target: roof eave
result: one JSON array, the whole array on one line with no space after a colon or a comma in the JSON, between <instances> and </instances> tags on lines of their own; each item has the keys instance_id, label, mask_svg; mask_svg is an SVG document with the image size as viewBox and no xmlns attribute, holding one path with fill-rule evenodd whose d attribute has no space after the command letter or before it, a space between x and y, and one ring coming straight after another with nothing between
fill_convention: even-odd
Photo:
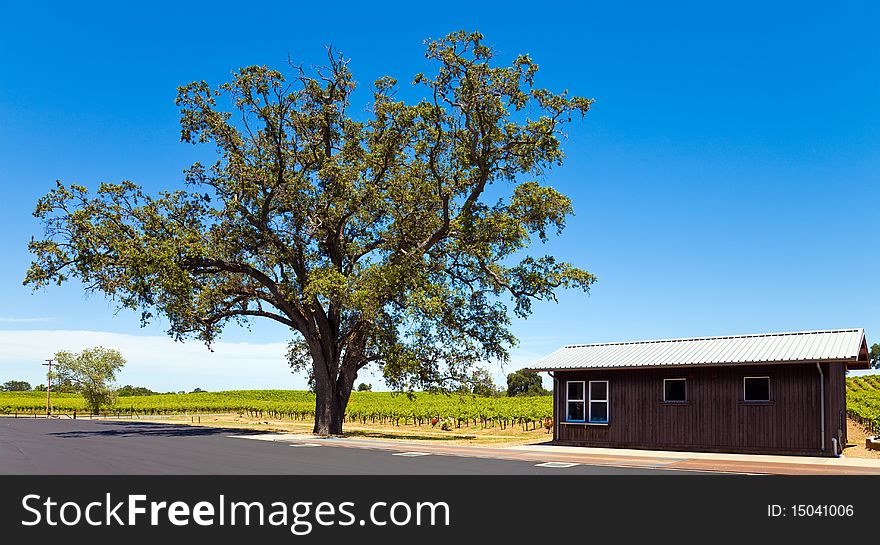
<instances>
[{"instance_id":1,"label":"roof eave","mask_svg":"<svg viewBox=\"0 0 880 545\"><path fill-rule=\"evenodd\" d=\"M747 366L782 365L826 363L836 363L845 364L848 369L866 369L870 368L869 360L862 361L862 358L847 358L839 359L769 361L712 363L690 364L624 365L609 366L559 367L528 367L527 370L537 372L574 371L601 370L626 370L649 369L672 369L695 368L722 367Z\"/></svg>"},{"instance_id":2,"label":"roof eave","mask_svg":"<svg viewBox=\"0 0 880 545\"><path fill-rule=\"evenodd\" d=\"M847 367L848 370L857 370L870 369L870 357L864 332L862 331L858 355L855 359L848 362Z\"/></svg>"}]
</instances>

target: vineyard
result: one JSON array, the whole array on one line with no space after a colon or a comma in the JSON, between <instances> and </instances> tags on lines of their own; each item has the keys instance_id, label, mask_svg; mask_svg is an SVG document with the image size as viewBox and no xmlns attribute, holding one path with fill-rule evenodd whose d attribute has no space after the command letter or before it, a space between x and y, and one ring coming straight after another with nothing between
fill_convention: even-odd
<instances>
[{"instance_id":1,"label":"vineyard","mask_svg":"<svg viewBox=\"0 0 880 545\"><path fill-rule=\"evenodd\" d=\"M529 429L538 428L544 420L552 417L552 398L548 396L522 397L485 397L420 393L409 396L384 392L353 392L345 416L345 422L376 423L387 425L421 425L445 420L456 428L476 426L505 428L514 425ZM261 418L309 420L314 418L315 396L307 391L277 390L240 390L236 391L121 397L107 414L133 416L234 413ZM847 378L847 406L848 416L873 433L880 433L880 375ZM0 392L0 413L27 415L44 413L46 400L44 392ZM52 410L56 413L86 412L84 400L77 394L57 394L52 394Z\"/></svg>"},{"instance_id":2,"label":"vineyard","mask_svg":"<svg viewBox=\"0 0 880 545\"><path fill-rule=\"evenodd\" d=\"M847 378L847 410L849 417L859 423L869 431L873 433L880 433L880 375L867 375L867 376Z\"/></svg>"},{"instance_id":3,"label":"vineyard","mask_svg":"<svg viewBox=\"0 0 880 545\"><path fill-rule=\"evenodd\" d=\"M489 427L518 425L526 429L538 428L546 418L552 418L551 396L515 397L480 397L469 395L452 395L417 393L411 396L386 392L353 392L345 416L345 422L376 423L391 425L420 425L445 421L457 428L475 426ZM137 415L141 416L183 414L234 413L262 418L307 420L314 418L315 395L305 391L277 390L241 390L235 391L119 397L116 404L108 413L112 415ZM0 413L27 415L45 413L46 396L44 392L0 392ZM83 413L86 409L83 399L77 394L52 394L52 410L56 413Z\"/></svg>"}]
</instances>

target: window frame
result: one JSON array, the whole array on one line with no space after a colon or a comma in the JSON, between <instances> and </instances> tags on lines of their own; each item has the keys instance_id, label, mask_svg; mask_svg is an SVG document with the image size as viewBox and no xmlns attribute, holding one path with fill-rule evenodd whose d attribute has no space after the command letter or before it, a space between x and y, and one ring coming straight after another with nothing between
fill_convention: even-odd
<instances>
[{"instance_id":1,"label":"window frame","mask_svg":"<svg viewBox=\"0 0 880 545\"><path fill-rule=\"evenodd\" d=\"M565 422L584 423L586 422L587 412L586 400L587 396L587 385L585 384L585 380L565 380L565 387L566 394L565 399ZM569 402L581 402L584 406L582 413L583 418L578 420L569 418ZM569 385L573 383L580 383L582 386L582 395L580 399L570 399L569 396L570 392Z\"/></svg>"},{"instance_id":2,"label":"window frame","mask_svg":"<svg viewBox=\"0 0 880 545\"><path fill-rule=\"evenodd\" d=\"M772 390L771 377L768 375L763 375L759 376L743 376L742 401L746 403L767 403L772 401ZM766 379L767 383L767 399L746 399L746 381L749 379Z\"/></svg>"},{"instance_id":3,"label":"window frame","mask_svg":"<svg viewBox=\"0 0 880 545\"><path fill-rule=\"evenodd\" d=\"M664 403L687 403L690 401L688 396L688 392L687 377L677 377L673 378L666 378L662 379L662 399ZM683 400L668 400L666 396L667 394L666 385L667 381L683 381L685 384L685 395Z\"/></svg>"},{"instance_id":4,"label":"window frame","mask_svg":"<svg viewBox=\"0 0 880 545\"><path fill-rule=\"evenodd\" d=\"M610 424L610 381L606 379L604 380L590 380L585 394L588 399L588 404L586 414L587 420L585 421L589 424L604 425ZM592 403L606 403L606 419L603 421L593 421L592 416ZM594 400L592 394L592 385L595 383L605 383L605 399L601 400Z\"/></svg>"}]
</instances>

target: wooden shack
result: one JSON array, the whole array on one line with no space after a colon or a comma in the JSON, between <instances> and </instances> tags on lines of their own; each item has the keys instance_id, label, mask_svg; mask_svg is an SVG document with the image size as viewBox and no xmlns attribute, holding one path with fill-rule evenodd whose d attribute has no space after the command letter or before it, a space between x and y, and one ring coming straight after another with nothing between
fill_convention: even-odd
<instances>
[{"instance_id":1,"label":"wooden shack","mask_svg":"<svg viewBox=\"0 0 880 545\"><path fill-rule=\"evenodd\" d=\"M554 380L554 443L564 445L696 451L837 456L846 444L846 412L845 377L847 369L869 368L868 350L863 329L830 330L574 345L566 346L534 363L532 370L549 372Z\"/></svg>"}]
</instances>

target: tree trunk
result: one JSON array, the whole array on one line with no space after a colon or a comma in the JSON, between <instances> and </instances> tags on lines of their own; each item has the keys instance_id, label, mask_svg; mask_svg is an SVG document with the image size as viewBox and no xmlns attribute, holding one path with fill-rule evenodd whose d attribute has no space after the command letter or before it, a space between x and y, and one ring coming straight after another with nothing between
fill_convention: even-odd
<instances>
[{"instance_id":1,"label":"tree trunk","mask_svg":"<svg viewBox=\"0 0 880 545\"><path fill-rule=\"evenodd\" d=\"M343 418L356 376L349 376L343 371L334 381L325 375L321 378L316 374L315 386L316 398L315 424L312 432L319 435L340 435L343 431Z\"/></svg>"},{"instance_id":2,"label":"tree trunk","mask_svg":"<svg viewBox=\"0 0 880 545\"><path fill-rule=\"evenodd\" d=\"M321 435L337 435L342 434L342 419L345 409L339 402L339 397L333 386L329 385L322 392L320 387L316 387L316 403L315 422L313 433Z\"/></svg>"}]
</instances>

